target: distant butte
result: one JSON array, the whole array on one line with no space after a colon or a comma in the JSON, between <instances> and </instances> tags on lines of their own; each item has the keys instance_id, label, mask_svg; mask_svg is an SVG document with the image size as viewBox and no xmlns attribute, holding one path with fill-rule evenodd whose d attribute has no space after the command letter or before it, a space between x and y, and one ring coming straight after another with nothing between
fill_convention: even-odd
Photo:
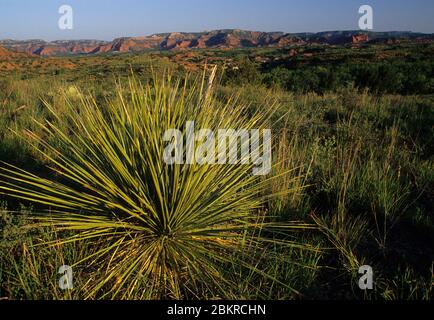
<instances>
[{"instance_id":1,"label":"distant butte","mask_svg":"<svg viewBox=\"0 0 434 320\"><path fill-rule=\"evenodd\" d=\"M388 43L402 39L409 39L421 41L434 41L433 34L426 34L407 32L372 32L350 31L336 31L313 33L295 33L246 31L235 29L237 30L221 30L193 33L183 33L177 32L161 34L156 34L149 36L117 38L112 41L84 40L46 42L42 40L15 41L11 40L0 41L0 45L13 52L20 52L42 56L107 53L126 52L138 52L148 50L172 50L205 49L209 48L216 49L250 48L265 47L291 47L320 44L330 45L347 44L361 44L371 41Z\"/></svg>"}]
</instances>

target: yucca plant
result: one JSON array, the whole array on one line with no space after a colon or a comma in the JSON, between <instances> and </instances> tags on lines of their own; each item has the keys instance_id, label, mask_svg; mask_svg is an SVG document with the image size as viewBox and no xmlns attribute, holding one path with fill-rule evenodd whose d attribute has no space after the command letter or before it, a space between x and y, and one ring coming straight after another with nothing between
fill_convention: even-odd
<instances>
[{"instance_id":1,"label":"yucca plant","mask_svg":"<svg viewBox=\"0 0 434 320\"><path fill-rule=\"evenodd\" d=\"M202 292L210 292L216 296L224 296L226 290L234 281L223 275L222 268L226 263L233 263L234 255L243 267L250 268L241 257L276 240L261 238L260 233L266 224L261 216L264 200L261 190L268 180L251 175L254 164L239 163L232 165L188 164L166 164L162 156L166 143L162 138L167 129L181 129L185 137L186 121L195 121L197 128L263 129L269 125L269 117L273 108L249 114L247 106L240 105L234 97L223 103L217 101L212 91L213 71L207 86L205 80L174 80L170 75L155 77L152 84L141 85L133 76L126 88L119 84L117 88L117 98L102 103L82 93L77 93L72 101L65 94L65 106L58 107L45 103L51 116L44 122L37 122L43 133L38 135L30 131L20 133L46 158L53 177L44 178L5 163L0 167L0 192L38 205L40 214L35 216L38 226L48 226L63 236L50 245L56 245L79 241L96 247L92 253L80 261L75 261L72 267L85 264L95 270L82 289L88 298L169 298L200 297ZM247 234L259 235L252 240L245 241Z\"/></svg>"}]
</instances>

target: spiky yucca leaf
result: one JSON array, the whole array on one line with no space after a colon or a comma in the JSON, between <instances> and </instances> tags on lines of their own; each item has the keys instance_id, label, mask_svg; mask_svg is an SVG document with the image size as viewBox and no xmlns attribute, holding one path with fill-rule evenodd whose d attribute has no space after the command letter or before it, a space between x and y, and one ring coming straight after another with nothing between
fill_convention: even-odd
<instances>
[{"instance_id":1,"label":"spiky yucca leaf","mask_svg":"<svg viewBox=\"0 0 434 320\"><path fill-rule=\"evenodd\" d=\"M116 99L102 104L82 94L78 95L82 103L66 99L67 112L59 113L55 106L47 105L52 119L39 124L45 134L39 136L26 131L35 148L49 161L54 179L41 178L4 162L0 169L0 190L4 193L49 208L39 217L40 225L52 226L59 230L74 231L59 242L90 241L99 249L75 265L85 262L95 267L97 271L85 288L89 298L126 298L139 296L148 298L169 297L180 298L186 291L197 295L197 290L204 287L215 292L230 284L219 269L221 264L229 261L235 253L248 254L250 247L258 248L259 237L251 246L243 242L243 233L253 228L259 229L264 225L255 218L254 212L261 207L263 200L260 192L264 182L252 175L253 164L221 165L167 165L163 158L164 145L163 134L168 129L184 129L187 121L195 121L197 128L263 129L267 123L270 111L247 116L247 109L232 98L224 104L218 102L210 90L203 92L204 83L183 84L168 77L156 77L153 85L140 86L133 78L126 89L119 85Z\"/></svg>"}]
</instances>

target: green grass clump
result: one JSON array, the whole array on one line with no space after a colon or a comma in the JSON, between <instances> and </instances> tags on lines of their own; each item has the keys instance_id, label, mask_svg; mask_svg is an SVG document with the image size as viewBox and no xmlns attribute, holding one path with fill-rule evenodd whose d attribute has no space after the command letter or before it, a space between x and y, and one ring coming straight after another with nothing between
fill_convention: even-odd
<instances>
[{"instance_id":1,"label":"green grass clump","mask_svg":"<svg viewBox=\"0 0 434 320\"><path fill-rule=\"evenodd\" d=\"M183 84L168 77L155 79L153 86L142 86L132 78L127 89L118 86L116 99L101 104L71 88L67 88L64 107L47 104L50 119L38 123L40 135L25 129L25 134L33 147L48 161L52 178L45 178L5 163L1 167L0 175L3 179L0 188L7 195L39 205L35 218L39 227L53 227L60 237L45 244L54 245L92 241L95 249L91 254L74 263L72 267L87 262L91 267L98 266L91 279L82 286L86 298L179 298L187 296L196 297L206 291L223 296L234 283L223 274L222 266L236 261L242 267L259 272L255 263L248 264L242 257L254 254L268 243L286 244L284 240L261 237L260 230L271 225L260 216L265 197L260 192L267 181L252 175L253 164L219 165L183 164L167 165L162 156L166 144L163 139L166 130L180 128L186 136L185 126L188 121L195 121L196 127L214 130L221 128L248 129L263 129L267 127L270 110L245 117L246 107L231 98L225 104L214 99L211 83L207 88L203 81ZM248 238L253 231L258 236Z\"/></svg>"}]
</instances>

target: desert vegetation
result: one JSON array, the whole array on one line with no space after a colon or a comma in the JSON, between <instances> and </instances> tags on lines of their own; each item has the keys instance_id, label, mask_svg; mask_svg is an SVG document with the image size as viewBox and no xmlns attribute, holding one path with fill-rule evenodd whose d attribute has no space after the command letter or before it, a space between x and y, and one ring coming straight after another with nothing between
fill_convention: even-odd
<instances>
[{"instance_id":1,"label":"desert vegetation","mask_svg":"<svg viewBox=\"0 0 434 320\"><path fill-rule=\"evenodd\" d=\"M60 67L61 58L50 58L57 63L4 71L0 84L0 227L0 298L15 299L432 299L434 278L434 121L433 72L429 46L421 45L420 49L374 46L361 49L338 47L322 53L316 59L283 57L281 49L195 52L197 69L189 69L179 64L175 54L148 53L67 58L74 69ZM267 177L252 176L251 165L220 166L204 165L166 165L162 159L163 132L170 127L183 128L186 121L194 119L202 127L271 128L273 138L273 168ZM369 264L374 270L374 290L363 291L358 288L358 268ZM73 266L74 290L60 290L58 268L63 265ZM374 52L367 58L372 64L351 64L341 56L352 58L363 50ZM216 75L203 65L211 57L223 58ZM407 52L405 61L383 59L385 54L398 55ZM259 63L255 57L280 57Z\"/></svg>"}]
</instances>

